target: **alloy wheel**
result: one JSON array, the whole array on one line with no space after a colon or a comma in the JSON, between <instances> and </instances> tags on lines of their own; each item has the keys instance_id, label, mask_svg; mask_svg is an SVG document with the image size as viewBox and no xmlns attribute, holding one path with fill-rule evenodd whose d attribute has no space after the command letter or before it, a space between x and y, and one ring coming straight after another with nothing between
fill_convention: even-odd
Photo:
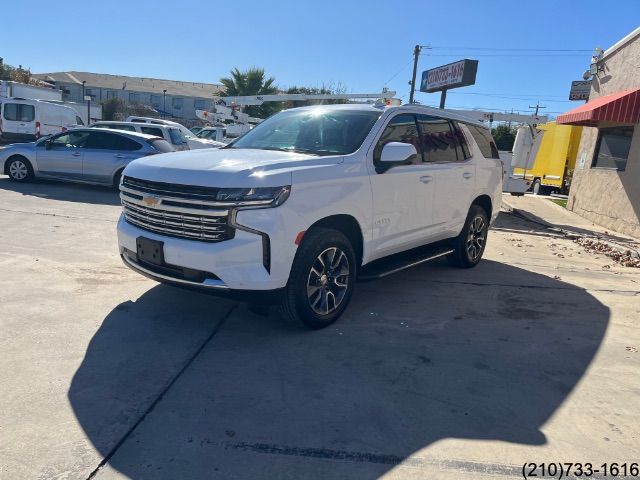
<instances>
[{"instance_id":1,"label":"alloy wheel","mask_svg":"<svg viewBox=\"0 0 640 480\"><path fill-rule=\"evenodd\" d=\"M16 180L23 180L27 177L28 173L28 169L26 165L23 161L19 160L14 160L9 167L9 173L12 178Z\"/></svg>"},{"instance_id":2,"label":"alloy wheel","mask_svg":"<svg viewBox=\"0 0 640 480\"><path fill-rule=\"evenodd\" d=\"M469 231L466 244L468 257L472 261L476 261L481 254L486 240L486 224L484 218L481 216L476 216L469 225Z\"/></svg>"},{"instance_id":3,"label":"alloy wheel","mask_svg":"<svg viewBox=\"0 0 640 480\"><path fill-rule=\"evenodd\" d=\"M339 308L348 290L350 271L348 257L342 250L336 247L331 247L320 253L314 262L309 272L307 284L307 296L310 306L314 312L320 315L327 315Z\"/></svg>"}]
</instances>

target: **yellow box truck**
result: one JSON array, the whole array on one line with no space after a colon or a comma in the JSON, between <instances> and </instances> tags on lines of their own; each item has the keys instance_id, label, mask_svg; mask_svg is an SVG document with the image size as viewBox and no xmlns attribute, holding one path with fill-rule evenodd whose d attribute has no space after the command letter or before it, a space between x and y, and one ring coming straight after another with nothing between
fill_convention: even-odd
<instances>
[{"instance_id":1,"label":"yellow box truck","mask_svg":"<svg viewBox=\"0 0 640 480\"><path fill-rule=\"evenodd\" d=\"M531 181L531 191L536 194L548 194L554 191L567 194L569 189L576 161L582 131L582 127L567 125L558 125L553 122L538 125L535 129L533 143L527 164L521 164L514 168L514 178L524 178Z\"/></svg>"}]
</instances>

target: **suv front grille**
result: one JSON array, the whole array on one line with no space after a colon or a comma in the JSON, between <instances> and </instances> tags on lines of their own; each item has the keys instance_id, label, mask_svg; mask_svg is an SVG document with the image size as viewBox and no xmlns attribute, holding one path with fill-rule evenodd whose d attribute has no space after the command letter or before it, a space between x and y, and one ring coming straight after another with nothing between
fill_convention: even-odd
<instances>
[{"instance_id":1,"label":"suv front grille","mask_svg":"<svg viewBox=\"0 0 640 480\"><path fill-rule=\"evenodd\" d=\"M233 238L236 230L229 225L229 210L221 207L215 200L217 189L139 180L129 177L124 177L120 194L125 220L129 223L142 229L163 235L207 242L219 242Z\"/></svg>"}]
</instances>

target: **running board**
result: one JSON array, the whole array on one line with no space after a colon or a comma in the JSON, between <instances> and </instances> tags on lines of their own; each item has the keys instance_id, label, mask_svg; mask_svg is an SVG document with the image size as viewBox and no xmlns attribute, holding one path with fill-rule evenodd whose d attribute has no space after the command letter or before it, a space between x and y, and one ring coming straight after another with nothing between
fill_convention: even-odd
<instances>
[{"instance_id":1,"label":"running board","mask_svg":"<svg viewBox=\"0 0 640 480\"><path fill-rule=\"evenodd\" d=\"M414 249L377 260L364 266L358 276L358 281L369 281L379 279L435 259L452 253L455 250L448 245L444 246L441 245L437 246L430 246Z\"/></svg>"}]
</instances>

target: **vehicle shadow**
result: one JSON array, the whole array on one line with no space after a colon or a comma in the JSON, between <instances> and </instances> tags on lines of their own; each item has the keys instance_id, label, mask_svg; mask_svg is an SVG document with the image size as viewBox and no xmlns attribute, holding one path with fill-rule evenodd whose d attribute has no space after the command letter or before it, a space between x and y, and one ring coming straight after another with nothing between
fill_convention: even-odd
<instances>
[{"instance_id":1,"label":"vehicle shadow","mask_svg":"<svg viewBox=\"0 0 640 480\"><path fill-rule=\"evenodd\" d=\"M85 203L89 204L120 205L118 193L114 189L106 187L63 182L59 182L44 180L38 180L27 183L18 183L10 180L8 176L0 175L0 190L11 191L27 196L33 196L48 199L61 201Z\"/></svg>"},{"instance_id":2,"label":"vehicle shadow","mask_svg":"<svg viewBox=\"0 0 640 480\"><path fill-rule=\"evenodd\" d=\"M484 261L475 269L463 271L448 268L443 261L421 266L381 281L359 284L347 314L338 323L322 331L307 332L274 316L262 317L251 314L244 306L238 306L218 332L109 460L109 466L134 479L267 478L377 478L411 456L411 465L429 467L420 450L441 439L454 438L501 441L540 446L547 441L540 428L558 409L582 377L602 341L609 319L609 310L585 290L567 283L498 262ZM167 364L167 350L192 332L196 316L230 305L214 298L159 286L148 291L137 300L120 305L107 316L88 346L87 353L73 380L67 396L79 422L96 449L105 457L157 398L180 367Z\"/></svg>"}]
</instances>

